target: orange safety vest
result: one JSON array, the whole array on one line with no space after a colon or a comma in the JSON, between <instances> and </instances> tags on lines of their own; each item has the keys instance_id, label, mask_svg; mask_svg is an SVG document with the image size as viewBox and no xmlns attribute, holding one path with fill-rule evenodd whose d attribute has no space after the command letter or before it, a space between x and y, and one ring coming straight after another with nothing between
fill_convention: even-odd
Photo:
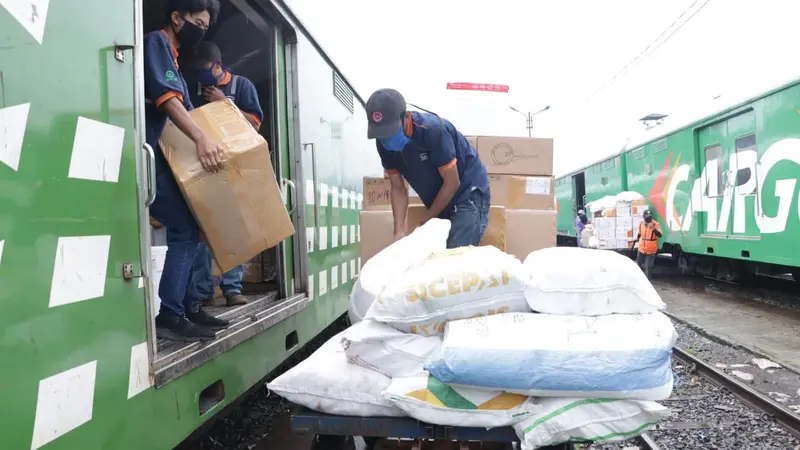
<instances>
[{"instance_id":1,"label":"orange safety vest","mask_svg":"<svg viewBox=\"0 0 800 450\"><path fill-rule=\"evenodd\" d=\"M639 232L640 236L638 248L640 253L649 255L658 253L658 237L655 235L654 230L661 232L660 224L655 220L651 221L654 225L653 229L649 228L644 221L640 223Z\"/></svg>"}]
</instances>

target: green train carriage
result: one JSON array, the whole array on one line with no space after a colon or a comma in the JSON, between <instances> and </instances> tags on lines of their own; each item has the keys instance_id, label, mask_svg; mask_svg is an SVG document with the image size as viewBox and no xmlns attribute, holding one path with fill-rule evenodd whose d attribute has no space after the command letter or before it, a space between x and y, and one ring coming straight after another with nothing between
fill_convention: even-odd
<instances>
[{"instance_id":1,"label":"green train carriage","mask_svg":"<svg viewBox=\"0 0 800 450\"><path fill-rule=\"evenodd\" d=\"M256 83L266 115L261 131L270 144L274 166L297 234L261 256L274 264L275 275L254 286L261 293L247 306L215 310L235 323L209 344L172 344L155 340L149 261L154 236L145 204L152 200L149 154L144 151L142 60L141 44L144 33L160 26L164 3L158 0L100 1L3 0L0 4L0 296L0 324L4 364L0 377L6 407L0 413L3 449L170 449L256 384L294 352L346 312L349 291L360 267L358 213L362 203L362 178L383 173L373 145L367 140L364 102L285 3L279 0L222 0L222 14L207 36L219 44L228 65Z\"/></svg>"},{"instance_id":2,"label":"green train carriage","mask_svg":"<svg viewBox=\"0 0 800 450\"><path fill-rule=\"evenodd\" d=\"M800 155L800 80L796 80L719 110L715 113L678 127L655 127L649 137L604 161L617 160L624 169L618 180L608 181L621 189L643 194L664 231L660 251L672 254L682 270L734 281L755 274L776 275L790 273L800 281L800 257L794 247L800 232L800 216L798 186ZM558 178L563 186L580 177L591 177L589 168ZM562 188L559 207L575 209L576 196L567 196L567 188ZM603 197L608 190L587 187L587 199ZM559 215L559 233L568 228Z\"/></svg>"}]
</instances>

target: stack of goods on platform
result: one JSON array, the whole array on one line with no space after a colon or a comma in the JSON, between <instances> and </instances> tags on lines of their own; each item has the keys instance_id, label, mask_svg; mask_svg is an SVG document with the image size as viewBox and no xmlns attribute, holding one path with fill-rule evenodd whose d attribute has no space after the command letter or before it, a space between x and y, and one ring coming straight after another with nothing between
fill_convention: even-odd
<instances>
[{"instance_id":1,"label":"stack of goods on platform","mask_svg":"<svg viewBox=\"0 0 800 450\"><path fill-rule=\"evenodd\" d=\"M496 427L513 426L525 450L577 439L592 441L628 439L649 430L669 415L668 409L655 402L669 397L672 390L671 350L677 338L672 322L661 312L665 307L658 294L632 260L613 252L573 248L550 247L531 252L522 260L493 246L444 249L451 223L435 218L373 257L364 266L351 295L350 316L356 323L329 341L306 360L268 384L269 389L295 403L323 413L353 416L408 416L424 422L447 426Z\"/></svg>"},{"instance_id":2,"label":"stack of goods on platform","mask_svg":"<svg viewBox=\"0 0 800 450\"><path fill-rule=\"evenodd\" d=\"M647 209L647 202L640 193L626 191L615 195L607 196L587 204L586 207L592 218L591 236L581 241L584 247L614 250L629 249L634 246L634 241L637 235L643 212Z\"/></svg>"}]
</instances>

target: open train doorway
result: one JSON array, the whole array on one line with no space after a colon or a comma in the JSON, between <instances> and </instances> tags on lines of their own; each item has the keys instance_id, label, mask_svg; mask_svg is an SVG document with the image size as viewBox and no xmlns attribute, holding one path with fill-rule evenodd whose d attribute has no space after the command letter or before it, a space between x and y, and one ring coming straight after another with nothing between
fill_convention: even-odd
<instances>
[{"instance_id":1,"label":"open train doorway","mask_svg":"<svg viewBox=\"0 0 800 450\"><path fill-rule=\"evenodd\" d=\"M577 174L572 176L572 179L575 209L574 213L577 215L577 210L585 209L586 192L585 179L585 172L581 172Z\"/></svg>"}]
</instances>

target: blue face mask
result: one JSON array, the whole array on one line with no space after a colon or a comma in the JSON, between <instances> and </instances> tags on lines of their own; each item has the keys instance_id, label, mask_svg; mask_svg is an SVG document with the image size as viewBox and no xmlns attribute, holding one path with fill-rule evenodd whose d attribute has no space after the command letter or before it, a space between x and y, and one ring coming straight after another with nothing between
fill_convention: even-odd
<instances>
[{"instance_id":1,"label":"blue face mask","mask_svg":"<svg viewBox=\"0 0 800 450\"><path fill-rule=\"evenodd\" d=\"M220 62L215 62L211 68L205 68L198 70L197 75L197 79L199 83L205 86L215 86L219 82L218 78L214 76L213 71L216 67L221 66Z\"/></svg>"},{"instance_id":2,"label":"blue face mask","mask_svg":"<svg viewBox=\"0 0 800 450\"><path fill-rule=\"evenodd\" d=\"M389 151L402 151L409 142L410 138L406 136L404 131L401 126L396 133L392 137L379 139L380 142L385 149Z\"/></svg>"}]
</instances>

